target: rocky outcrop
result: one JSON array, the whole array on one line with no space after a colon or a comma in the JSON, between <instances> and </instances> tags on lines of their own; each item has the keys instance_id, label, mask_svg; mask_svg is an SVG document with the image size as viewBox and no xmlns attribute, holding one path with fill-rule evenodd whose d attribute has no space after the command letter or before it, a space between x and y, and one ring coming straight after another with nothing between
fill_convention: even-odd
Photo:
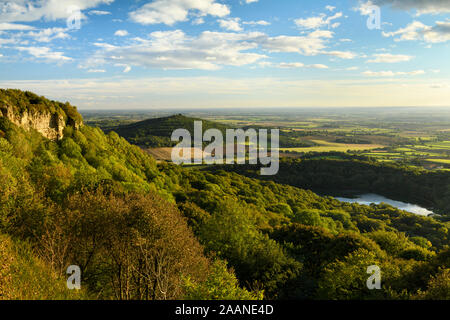
<instances>
[{"instance_id":1,"label":"rocky outcrop","mask_svg":"<svg viewBox=\"0 0 450 320\"><path fill-rule=\"evenodd\" d=\"M41 133L45 137L52 140L59 140L63 138L63 131L66 126L70 125L78 129L80 125L70 119L66 122L63 116L57 113L43 112L44 113L37 112L25 111L20 115L14 112L14 108L7 106L0 106L0 115L9 119L13 123L27 130L34 129Z\"/></svg>"}]
</instances>

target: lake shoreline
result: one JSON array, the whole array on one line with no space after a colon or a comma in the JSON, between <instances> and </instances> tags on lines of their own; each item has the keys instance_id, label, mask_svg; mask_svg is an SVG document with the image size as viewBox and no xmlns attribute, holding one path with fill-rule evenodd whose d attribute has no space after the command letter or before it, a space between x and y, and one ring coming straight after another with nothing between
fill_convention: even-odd
<instances>
[{"instance_id":1,"label":"lake shoreline","mask_svg":"<svg viewBox=\"0 0 450 320\"><path fill-rule=\"evenodd\" d=\"M400 210L406 211L417 215L424 216L431 216L436 215L434 212L426 208L420 206L416 204L408 203L396 200L391 199L381 195L373 193L363 193L365 194L354 195L350 198L351 197L346 197L334 196L335 199L342 202L353 203L357 203L363 205L379 204L384 203L396 208Z\"/></svg>"}]
</instances>

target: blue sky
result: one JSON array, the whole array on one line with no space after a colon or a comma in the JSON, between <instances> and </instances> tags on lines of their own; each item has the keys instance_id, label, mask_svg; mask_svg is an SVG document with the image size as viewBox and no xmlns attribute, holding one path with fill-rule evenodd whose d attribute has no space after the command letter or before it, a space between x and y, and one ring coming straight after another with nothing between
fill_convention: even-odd
<instances>
[{"instance_id":1,"label":"blue sky","mask_svg":"<svg viewBox=\"0 0 450 320\"><path fill-rule=\"evenodd\" d=\"M31 90L54 99L71 101L81 109L126 108L278 107L353 106L450 106L450 0L364 0L320 1L281 0L143 0L135 1L113 0L0 0L0 87ZM369 28L366 21L375 22L373 15L379 7L380 28Z\"/></svg>"}]
</instances>

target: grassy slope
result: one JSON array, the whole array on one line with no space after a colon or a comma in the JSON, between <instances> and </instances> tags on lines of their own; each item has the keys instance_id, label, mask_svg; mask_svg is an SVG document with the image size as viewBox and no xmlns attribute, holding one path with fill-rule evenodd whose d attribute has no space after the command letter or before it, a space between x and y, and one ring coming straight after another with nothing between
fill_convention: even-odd
<instances>
[{"instance_id":1,"label":"grassy slope","mask_svg":"<svg viewBox=\"0 0 450 320\"><path fill-rule=\"evenodd\" d=\"M0 300L55 300L78 299L86 299L87 297L85 290L68 290L64 279L52 271L51 267L39 259L35 257L29 245L19 241L14 241L8 236L0 235Z\"/></svg>"}]
</instances>

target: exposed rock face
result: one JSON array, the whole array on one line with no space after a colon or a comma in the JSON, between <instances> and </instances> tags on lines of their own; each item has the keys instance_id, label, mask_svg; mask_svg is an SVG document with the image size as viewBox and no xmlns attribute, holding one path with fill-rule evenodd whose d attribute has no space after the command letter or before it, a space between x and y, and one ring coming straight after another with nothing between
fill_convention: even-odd
<instances>
[{"instance_id":1,"label":"exposed rock face","mask_svg":"<svg viewBox=\"0 0 450 320\"><path fill-rule=\"evenodd\" d=\"M34 129L41 133L45 137L52 140L59 140L63 138L63 131L66 125L71 125L78 128L79 126L74 123L70 123L66 124L64 117L57 113L31 113L28 111L23 112L23 114L19 115L15 114L13 108L8 106L0 106L0 115L1 115L7 118L13 123L17 125L22 127L27 130ZM67 122L73 122L72 120Z\"/></svg>"}]
</instances>

